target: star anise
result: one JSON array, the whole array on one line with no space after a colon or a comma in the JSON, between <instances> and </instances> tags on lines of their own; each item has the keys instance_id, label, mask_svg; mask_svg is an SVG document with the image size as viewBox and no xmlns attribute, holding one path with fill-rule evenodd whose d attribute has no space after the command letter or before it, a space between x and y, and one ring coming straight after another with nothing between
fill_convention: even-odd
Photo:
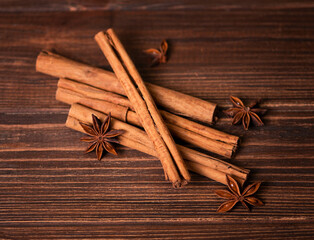
<instances>
[{"instance_id":1,"label":"star anise","mask_svg":"<svg viewBox=\"0 0 314 240\"><path fill-rule=\"evenodd\" d=\"M159 49L160 50L152 48L145 50L145 53L149 54L153 59L151 65L151 67L155 66L161 63L166 63L167 59L167 56L166 56L168 48L168 42L167 44L166 40L163 40Z\"/></svg>"},{"instance_id":2,"label":"star anise","mask_svg":"<svg viewBox=\"0 0 314 240\"><path fill-rule=\"evenodd\" d=\"M257 182L247 186L241 194L238 183L237 183L235 179L228 175L226 175L227 182L228 188L229 188L231 192L227 190L216 190L215 193L219 196L225 199L229 200L225 202L218 208L217 212L226 212L232 209L236 204L236 203L240 201L244 207L250 210L250 209L246 203L247 203L254 206L260 206L264 205L262 201L257 198L252 196L259 188L261 184L261 182Z\"/></svg>"},{"instance_id":3,"label":"star anise","mask_svg":"<svg viewBox=\"0 0 314 240\"><path fill-rule=\"evenodd\" d=\"M234 107L231 108L225 111L224 112L228 115L234 118L232 124L236 124L240 122L242 118L242 123L245 130L248 130L251 120L255 125L260 126L264 125L261 119L258 115L258 114L262 115L268 110L259 108L255 108L258 103L258 100L253 101L247 106L244 105L242 101L238 98L233 96L230 96L230 100L232 103Z\"/></svg>"},{"instance_id":4,"label":"star anise","mask_svg":"<svg viewBox=\"0 0 314 240\"><path fill-rule=\"evenodd\" d=\"M96 153L98 160L101 160L103 153L104 149L108 152L117 155L117 154L113 146L110 142L114 143L118 143L120 142L116 139L113 138L116 137L124 133L124 130L112 130L108 131L109 129L111 118L111 114L109 113L103 123L93 114L92 113L93 125L91 126L80 122L80 124L85 131L89 136L82 137L80 140L85 142L89 142L91 143L86 150L86 153L90 152L96 149Z\"/></svg>"}]
</instances>

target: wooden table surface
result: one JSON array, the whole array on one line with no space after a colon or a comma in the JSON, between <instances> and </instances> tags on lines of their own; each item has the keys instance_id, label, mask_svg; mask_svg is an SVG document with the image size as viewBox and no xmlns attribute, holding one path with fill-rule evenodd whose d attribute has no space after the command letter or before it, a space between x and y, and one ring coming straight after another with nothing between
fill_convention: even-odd
<instances>
[{"instance_id":1,"label":"wooden table surface","mask_svg":"<svg viewBox=\"0 0 314 240\"><path fill-rule=\"evenodd\" d=\"M1 0L0 7L0 239L108 239L112 238L183 239L311 239L314 234L314 154L313 110L314 78L314 1L228 1L183 1L102 1L98 0L88 1ZM231 106L228 97L232 94L248 101L258 98L263 98L261 106L269 110L264 119L266 126L245 131L239 126L231 126L231 119L222 116L214 127L242 137L241 148L232 163L252 170L249 181L264 181L257 196L265 202L265 206L248 212L239 204L231 213L219 214L215 211L223 201L212 192L225 186L196 174L192 174L193 182L181 189L174 189L163 178L163 173L159 160L145 154L123 147L118 148L119 156L108 155L100 162L95 159L94 153L86 155L82 153L86 145L78 140L83 135L64 126L69 107L55 100L57 79L35 72L36 55L43 49L53 50L62 55L93 65L110 69L107 62L93 39L94 34L109 27L115 29L145 80L216 103L222 110ZM169 63L150 69L148 59L141 51L151 47L157 47L163 38L169 39L171 54Z\"/></svg>"}]
</instances>

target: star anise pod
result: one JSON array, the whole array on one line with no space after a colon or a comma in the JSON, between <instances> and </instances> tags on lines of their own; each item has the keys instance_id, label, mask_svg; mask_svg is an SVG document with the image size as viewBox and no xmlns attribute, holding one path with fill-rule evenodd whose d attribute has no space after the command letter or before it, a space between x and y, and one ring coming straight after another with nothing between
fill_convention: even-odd
<instances>
[{"instance_id":1,"label":"star anise pod","mask_svg":"<svg viewBox=\"0 0 314 240\"><path fill-rule=\"evenodd\" d=\"M234 107L231 108L225 111L224 112L231 117L233 117L233 121L232 124L236 124L240 122L242 119L242 123L245 130L248 130L251 120L255 125L260 126L264 125L261 119L258 115L258 114L262 115L267 111L266 109L256 108L257 103L258 105L258 100L253 101L247 106L244 105L242 101L238 98L233 96L230 96L230 100L232 103Z\"/></svg>"},{"instance_id":2,"label":"star anise pod","mask_svg":"<svg viewBox=\"0 0 314 240\"><path fill-rule=\"evenodd\" d=\"M167 44L166 40L163 40L159 49L160 50L152 48L145 50L145 53L149 54L153 59L151 65L151 67L155 66L161 63L166 63L167 59L167 56L166 56L168 48L168 42Z\"/></svg>"},{"instance_id":3,"label":"star anise pod","mask_svg":"<svg viewBox=\"0 0 314 240\"><path fill-rule=\"evenodd\" d=\"M98 160L101 160L103 153L104 149L108 152L117 155L117 154L113 146L110 142L114 143L118 143L120 142L116 139L113 138L116 137L124 133L124 130L112 130L108 131L109 129L111 118L111 114L109 113L103 123L93 114L92 113L93 125L91 126L80 122L80 124L85 131L89 136L82 137L80 140L85 142L89 142L91 143L86 150L86 153L90 152L96 149L96 153Z\"/></svg>"},{"instance_id":4,"label":"star anise pod","mask_svg":"<svg viewBox=\"0 0 314 240\"><path fill-rule=\"evenodd\" d=\"M261 182L257 182L247 186L241 194L239 186L235 179L228 175L226 175L227 183L228 187L231 191L225 190L216 190L215 193L219 196L225 199L229 200L225 202L218 208L217 212L226 212L232 209L236 204L236 203L241 202L243 206L249 210L251 210L250 209L247 204L247 203L254 206L260 206L264 205L262 201L257 198L252 196L259 188L261 184Z\"/></svg>"}]
</instances>

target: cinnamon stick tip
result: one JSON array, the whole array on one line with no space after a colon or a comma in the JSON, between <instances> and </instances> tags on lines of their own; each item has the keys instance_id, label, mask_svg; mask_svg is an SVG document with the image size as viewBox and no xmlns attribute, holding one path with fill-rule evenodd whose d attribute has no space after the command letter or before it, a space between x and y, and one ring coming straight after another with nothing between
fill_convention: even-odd
<instances>
[{"instance_id":1,"label":"cinnamon stick tip","mask_svg":"<svg viewBox=\"0 0 314 240\"><path fill-rule=\"evenodd\" d=\"M180 181L176 181L172 183L173 188L180 188L181 186L181 182Z\"/></svg>"},{"instance_id":2,"label":"cinnamon stick tip","mask_svg":"<svg viewBox=\"0 0 314 240\"><path fill-rule=\"evenodd\" d=\"M185 186L190 182L188 180L184 180L181 182L181 186Z\"/></svg>"},{"instance_id":3,"label":"cinnamon stick tip","mask_svg":"<svg viewBox=\"0 0 314 240\"><path fill-rule=\"evenodd\" d=\"M110 36L110 34L114 34L114 32L113 28L109 28L106 30L106 34L107 32Z\"/></svg>"},{"instance_id":4,"label":"cinnamon stick tip","mask_svg":"<svg viewBox=\"0 0 314 240\"><path fill-rule=\"evenodd\" d=\"M185 180L180 181L176 181L172 183L173 188L180 188L188 184L189 181L188 181L184 179Z\"/></svg>"},{"instance_id":5,"label":"cinnamon stick tip","mask_svg":"<svg viewBox=\"0 0 314 240\"><path fill-rule=\"evenodd\" d=\"M184 179L183 181L189 182L191 179L191 174L190 176L189 172L186 172L189 173L184 175L184 177L183 175ZM184 165L187 170L187 167L185 163Z\"/></svg>"},{"instance_id":6,"label":"cinnamon stick tip","mask_svg":"<svg viewBox=\"0 0 314 240\"><path fill-rule=\"evenodd\" d=\"M97 42L97 39L100 39L104 37L105 36L105 32L103 31L101 31L99 32L94 35L94 38Z\"/></svg>"},{"instance_id":7,"label":"cinnamon stick tip","mask_svg":"<svg viewBox=\"0 0 314 240\"><path fill-rule=\"evenodd\" d=\"M53 53L51 51L47 50L44 50L40 51L36 59L35 70L40 72L40 64L44 61L40 58L47 56L48 55L52 55Z\"/></svg>"},{"instance_id":8,"label":"cinnamon stick tip","mask_svg":"<svg viewBox=\"0 0 314 240\"><path fill-rule=\"evenodd\" d=\"M217 123L219 119L219 117L217 115L218 110L217 105L218 104L213 104L213 108L211 117L212 117L210 124L213 125Z\"/></svg>"},{"instance_id":9,"label":"cinnamon stick tip","mask_svg":"<svg viewBox=\"0 0 314 240\"><path fill-rule=\"evenodd\" d=\"M230 159L234 159L235 156L237 151L238 151L239 147L238 149L238 145L233 145L230 157Z\"/></svg>"},{"instance_id":10,"label":"cinnamon stick tip","mask_svg":"<svg viewBox=\"0 0 314 240\"><path fill-rule=\"evenodd\" d=\"M38 71L41 60L41 58L43 55L47 55L45 50L44 50L42 51L38 54L38 55L36 59L35 70Z\"/></svg>"},{"instance_id":11,"label":"cinnamon stick tip","mask_svg":"<svg viewBox=\"0 0 314 240\"><path fill-rule=\"evenodd\" d=\"M113 31L113 28L109 27L111 28L109 28L105 31L107 32L110 31L108 32Z\"/></svg>"}]
</instances>

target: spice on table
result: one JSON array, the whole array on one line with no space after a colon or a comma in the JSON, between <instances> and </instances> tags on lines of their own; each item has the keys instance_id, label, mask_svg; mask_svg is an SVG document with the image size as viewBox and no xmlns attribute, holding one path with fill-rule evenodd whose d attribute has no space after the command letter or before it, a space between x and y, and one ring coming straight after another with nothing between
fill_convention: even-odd
<instances>
[{"instance_id":1,"label":"spice on table","mask_svg":"<svg viewBox=\"0 0 314 240\"><path fill-rule=\"evenodd\" d=\"M42 51L38 56L36 62L36 71L60 78L72 79L73 80L80 83L85 84L110 92L125 96L126 94L119 80L113 72L98 68L69 59L57 54L47 51ZM210 102L166 88L146 82L145 84L151 94L157 105L170 112L180 115L202 122L213 124L216 105L215 103ZM92 91L93 97L95 99L95 91ZM116 101L112 96L109 96L111 100Z\"/></svg>"},{"instance_id":2,"label":"spice on table","mask_svg":"<svg viewBox=\"0 0 314 240\"><path fill-rule=\"evenodd\" d=\"M103 123L93 114L92 113L93 125L91 126L80 122L80 124L85 131L89 136L82 137L80 140L85 142L89 142L91 143L87 149L86 148L86 153L90 152L96 149L96 153L98 160L102 160L101 159L104 149L108 152L117 155L117 153L114 148L112 144L109 142L115 143L119 143L119 141L118 140L114 138L124 133L124 130L112 130L108 131L110 125L111 117L110 112L107 117L104 121Z\"/></svg>"},{"instance_id":3,"label":"spice on table","mask_svg":"<svg viewBox=\"0 0 314 240\"><path fill-rule=\"evenodd\" d=\"M188 169L199 174L207 177L223 184L227 185L226 175L231 175L237 179L238 183L242 185L245 182L250 171L247 169L242 168L192 149L177 144L177 146L187 164ZM111 127L114 129L121 129L125 131L125 133L119 136L119 140L120 144L129 148L134 149L153 156L157 157L157 154L151 141L145 131L144 131L139 128L127 123L120 121L115 118L111 118ZM80 104L75 103L71 105L66 122L66 127L70 128L77 131L85 133L85 131L78 122L83 122L90 125L92 124L91 114L97 115L99 119L103 120L106 119L107 115L103 113Z\"/></svg>"},{"instance_id":4,"label":"spice on table","mask_svg":"<svg viewBox=\"0 0 314 240\"><path fill-rule=\"evenodd\" d=\"M150 93L133 63L113 29L109 29L105 32L99 32L94 37L100 48L103 52L125 91L146 132L154 145L156 151L163 167L165 174L165 179L170 180L175 188L180 187L191 179L190 173L188 172L186 164L177 148L173 139Z\"/></svg>"},{"instance_id":5,"label":"spice on table","mask_svg":"<svg viewBox=\"0 0 314 240\"><path fill-rule=\"evenodd\" d=\"M266 109L256 108L257 103L258 105L258 100L256 100L252 102L247 106L244 105L242 101L238 98L233 96L230 96L230 100L232 103L234 107L231 108L225 111L224 112L231 117L233 117L233 121L232 124L235 124L239 123L242 119L242 123L245 130L248 130L251 120L255 125L260 126L264 125L259 115L263 115L267 110Z\"/></svg>"},{"instance_id":6,"label":"spice on table","mask_svg":"<svg viewBox=\"0 0 314 240\"><path fill-rule=\"evenodd\" d=\"M130 109L132 105L128 99L120 95L98 89L91 86L67 79L60 78L58 82L58 88L56 92L56 99L68 104L79 103L90 108L106 114L110 112L112 117L137 126L142 127L141 123L136 113ZM172 135L176 138L181 139L186 142L203 149L228 158L232 157L237 149L239 138L222 132L170 113L163 110L159 110L167 125Z\"/></svg>"},{"instance_id":7,"label":"spice on table","mask_svg":"<svg viewBox=\"0 0 314 240\"><path fill-rule=\"evenodd\" d=\"M151 48L144 51L146 53L150 55L153 59L151 65L151 67L156 66L161 63L166 63L167 61L167 57L168 43L167 44L166 40L163 40L159 49L157 49Z\"/></svg>"},{"instance_id":8,"label":"spice on table","mask_svg":"<svg viewBox=\"0 0 314 240\"><path fill-rule=\"evenodd\" d=\"M239 186L236 180L230 176L226 175L227 184L230 191L226 190L216 190L215 193L219 196L225 199L229 199L225 202L218 208L217 212L226 212L230 210L240 201L244 207L250 210L250 209L247 204L247 203L254 206L260 206L264 205L262 201L261 200L257 198L252 196L259 188L261 184L261 182L257 182L247 186L241 194Z\"/></svg>"}]
</instances>

